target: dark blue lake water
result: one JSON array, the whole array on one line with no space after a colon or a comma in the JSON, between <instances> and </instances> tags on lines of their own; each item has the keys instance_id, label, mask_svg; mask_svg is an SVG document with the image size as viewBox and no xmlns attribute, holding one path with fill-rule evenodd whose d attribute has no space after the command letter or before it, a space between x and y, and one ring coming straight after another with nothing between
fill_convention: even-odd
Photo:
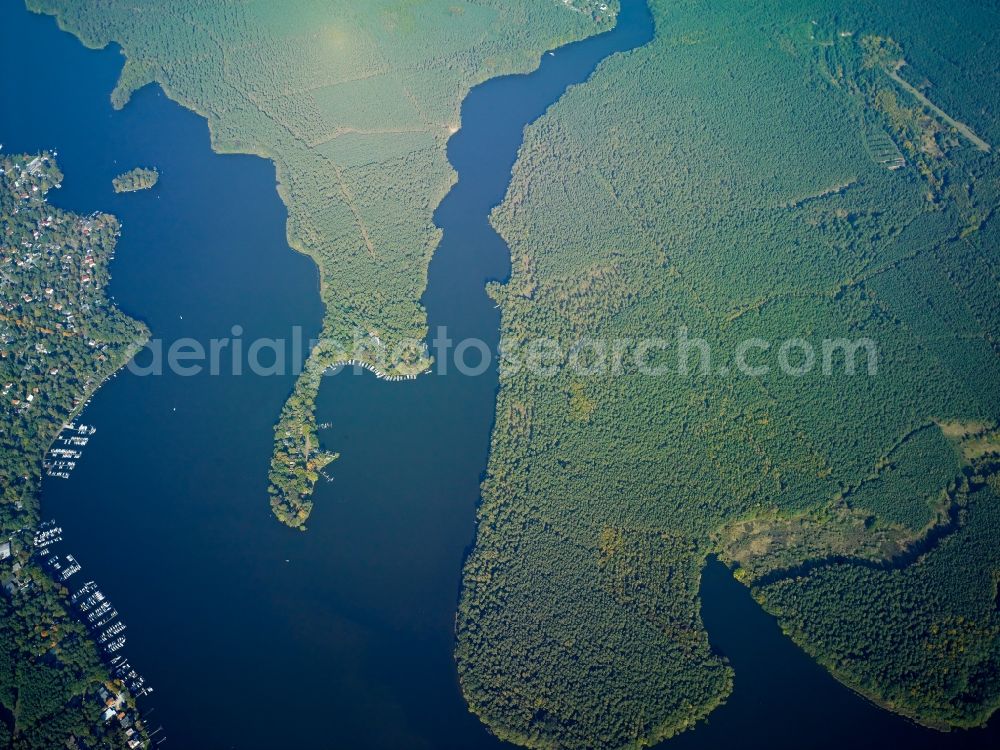
<instances>
[{"instance_id":1,"label":"dark blue lake water","mask_svg":"<svg viewBox=\"0 0 1000 750\"><path fill-rule=\"evenodd\" d=\"M82 420L99 428L70 480L45 482L42 512L64 526L67 547L85 567L81 577L97 579L128 625L126 654L156 689L142 704L174 748L502 748L467 710L458 687L452 654L454 617L464 555L474 536L475 503L486 462L497 381L491 370L480 377L434 376L394 385L346 372L326 380L317 409L325 445L344 454L331 468L335 482L320 482L307 534L286 529L271 517L266 492L273 423L292 385L292 377L140 377L124 373L101 388ZM313 263L288 249L272 165L255 157L212 154L204 120L168 101L157 88L143 89L123 111L113 112L108 98L123 60L115 50L88 51L49 18L30 15L16 2L0 3L0 141L7 152L57 148L66 180L51 202L78 212L109 211L124 221L111 290L118 304L163 339L225 337L238 324L245 338L287 338L298 325L306 338L318 332L322 313ZM523 128L608 54L644 43L653 31L643 1L627 0L617 30L545 56L537 73L488 82L471 93L463 106L463 128L450 142L449 155L461 178L434 216L445 235L431 265L425 302L432 328L447 324L451 337L476 336L495 346L500 319L482 286L508 273L508 250L486 221L505 192ZM738 672L735 694L707 725L668 743L668 747L934 747L984 747L985 733L939 735L878 710L835 682L793 646L720 564L711 564L704 580L704 615L715 645L730 657ZM150 192L116 196L110 178L138 164L160 168L161 182Z\"/></svg>"}]
</instances>

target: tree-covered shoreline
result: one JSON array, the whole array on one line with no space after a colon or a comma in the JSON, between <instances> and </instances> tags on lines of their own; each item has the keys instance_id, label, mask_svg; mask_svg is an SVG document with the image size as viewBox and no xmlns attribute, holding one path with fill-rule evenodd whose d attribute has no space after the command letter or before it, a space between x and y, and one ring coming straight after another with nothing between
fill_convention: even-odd
<instances>
[{"instance_id":1,"label":"tree-covered shoreline","mask_svg":"<svg viewBox=\"0 0 1000 750\"><path fill-rule=\"evenodd\" d=\"M490 288L502 311L502 338L517 341L553 339L565 349L581 339L636 341L684 328L715 352L735 352L741 342L839 338L877 342L878 372L740 375L728 365L668 378L645 378L626 350L624 372L581 377L566 370L545 379L503 370L475 546L466 563L457 625L459 678L470 707L500 736L531 747L618 748L645 747L708 716L730 690L729 668L707 649L697 593L701 564L712 553L727 562L790 636L841 681L883 706L934 728L980 726L1000 704L1000 616L997 611L997 426L1000 422L998 182L995 156L997 93L977 84L993 75L995 11L963 5L962 11L909 2L888 11L875 3L712 3L652 1L658 37L647 47L610 59L528 128L507 197L492 219L512 250L512 279Z\"/></svg>"},{"instance_id":2,"label":"tree-covered shoreline","mask_svg":"<svg viewBox=\"0 0 1000 750\"><path fill-rule=\"evenodd\" d=\"M159 179L159 172L154 168L147 168L137 167L113 178L112 183L115 193L133 192L150 189L156 185Z\"/></svg>"},{"instance_id":3,"label":"tree-covered shoreline","mask_svg":"<svg viewBox=\"0 0 1000 750\"><path fill-rule=\"evenodd\" d=\"M213 149L221 153L254 153L275 162L279 194L289 211L287 235L290 246L314 259L320 270L320 293L326 310L322 338L349 342L361 335L371 343L359 355L363 363L390 378L414 375L426 370L431 361L404 344L426 338L426 314L420 304L429 262L441 233L433 224L433 211L456 179L445 152L448 139L460 126L460 106L467 91L490 77L532 70L545 51L607 29L614 23L619 0L530 0L434 0L418 3L299 0L294 4L220 4L191 0L135 8L125 1L96 5L57 0L26 0L30 10L51 15L90 48L118 43L127 59L111 97L114 107L125 107L133 91L157 82L169 97L208 119ZM300 529L311 511L316 476L315 383L298 383L276 424L269 495L278 519ZM303 377L338 363L321 349L312 353Z\"/></svg>"},{"instance_id":4,"label":"tree-covered shoreline","mask_svg":"<svg viewBox=\"0 0 1000 750\"><path fill-rule=\"evenodd\" d=\"M119 233L118 221L107 213L82 217L48 204L45 194L61 184L62 176L51 153L34 155L0 155L0 421L0 544L6 549L0 567L0 695L0 745L17 749L70 746L124 748L145 738L141 726L125 728L116 720L107 724L100 715L107 709L103 695L124 695L125 706L133 705L121 683L110 676L87 629L71 612L68 590L44 569L32 542L39 523L39 497L44 457L55 439L104 381L126 363L148 337L146 327L116 309L105 296L109 265Z\"/></svg>"}]
</instances>

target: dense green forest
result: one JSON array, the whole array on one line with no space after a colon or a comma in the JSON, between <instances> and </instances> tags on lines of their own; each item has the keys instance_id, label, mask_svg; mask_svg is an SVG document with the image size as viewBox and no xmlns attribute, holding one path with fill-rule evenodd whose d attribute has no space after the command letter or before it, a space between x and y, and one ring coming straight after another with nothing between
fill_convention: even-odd
<instances>
[{"instance_id":1,"label":"dense green forest","mask_svg":"<svg viewBox=\"0 0 1000 750\"><path fill-rule=\"evenodd\" d=\"M718 554L801 646L844 682L886 707L938 728L976 726L1000 704L997 527L1000 396L1000 239L997 10L973 2L768 0L651 0L658 31L651 45L611 59L528 129L508 196L493 218L512 250L513 276L490 290L501 307L505 349L544 338L570 349L583 338L622 342L623 371L504 370L474 550L467 560L456 625L458 674L470 707L501 737L532 747L617 748L645 746L695 725L727 698L734 678L730 666L712 650L699 616L698 586L705 555ZM289 214L288 240L320 264L327 338L349 343L361 332L366 363L389 375L412 375L427 366L422 352L400 345L426 333L419 297L437 234L431 212L454 178L443 152L468 87L486 77L533 66L541 49L605 28L614 18L584 0L327 3L235 3L27 0L93 46L119 42L128 58L112 100L122 107L134 89L156 80L170 96L207 116L215 148L272 157ZM315 479L334 455L319 447L312 408L323 369L345 356L336 345L315 351L276 426L271 503L284 523L304 526ZM830 371L736 373L732 357L746 341L770 343L753 357L771 362L782 341L872 341L878 368L850 370L844 350L831 355ZM679 331L705 342L714 366L653 376L637 362L642 338L670 339Z\"/></svg>"},{"instance_id":2,"label":"dense green forest","mask_svg":"<svg viewBox=\"0 0 1000 750\"><path fill-rule=\"evenodd\" d=\"M159 180L159 172L154 168L145 168L137 167L122 174L115 177L112 182L115 193L132 192L153 188Z\"/></svg>"},{"instance_id":3,"label":"dense green forest","mask_svg":"<svg viewBox=\"0 0 1000 750\"><path fill-rule=\"evenodd\" d=\"M729 666L710 650L699 615L698 584L705 556L718 553L800 645L844 682L882 705L938 728L981 724L1000 705L996 469L1000 412L1000 177L992 145L1000 142L996 9L975 3L652 0L657 36L644 48L613 57L528 129L507 197L492 219L512 249L513 278L490 289L501 307L504 351L546 338L568 350L583 339L623 342L619 367L583 374L564 367L544 378L524 367L503 369L475 548L467 560L457 625L457 658L463 690L472 709L500 736L532 747L634 748L691 727L727 697L732 682ZM667 339L666 359L679 358L679 331L706 344L711 364L654 376L636 358L642 338ZM817 366L787 373L775 365L780 344L795 338L814 345ZM833 350L825 369L821 341L871 341L876 367L848 368L846 350ZM751 341L754 364L771 364L767 372L736 371L740 345Z\"/></svg>"},{"instance_id":4,"label":"dense green forest","mask_svg":"<svg viewBox=\"0 0 1000 750\"><path fill-rule=\"evenodd\" d=\"M997 607L997 587L1000 577L1000 499L996 480L972 490L963 508L960 528L909 566L884 568L842 563L819 567L806 575L791 576L753 590L757 600L781 619L784 629L834 675L877 702L928 725L943 728L978 725L1000 706L1000 614Z\"/></svg>"},{"instance_id":5,"label":"dense green forest","mask_svg":"<svg viewBox=\"0 0 1000 750\"><path fill-rule=\"evenodd\" d=\"M0 748L15 750L36 750L61 747L114 749L130 747L118 721L107 723L100 717L106 706L100 692L117 693L123 689L111 680L98 655L90 635L81 622L69 614L66 593L36 564L25 562L16 577L24 589L0 594ZM142 736L133 730L133 736L138 743Z\"/></svg>"},{"instance_id":6,"label":"dense green forest","mask_svg":"<svg viewBox=\"0 0 1000 750\"><path fill-rule=\"evenodd\" d=\"M126 747L129 740L116 720L107 725L100 717L105 707L100 691L122 692L121 686L112 682L84 625L69 614L68 591L43 572L31 543L39 521L38 495L44 456L56 437L98 387L140 348L148 333L145 328L116 309L105 296L109 265L120 228L114 216L97 213L85 218L54 207L45 200L48 190L61 184L62 175L49 153L35 156L0 156L0 463L0 601L0 748Z\"/></svg>"},{"instance_id":7,"label":"dense green forest","mask_svg":"<svg viewBox=\"0 0 1000 750\"><path fill-rule=\"evenodd\" d=\"M222 3L211 0L81 3L70 0L26 0L29 9L57 16L60 24L94 48L117 42L127 59L112 100L123 107L134 90L155 80L171 98L207 117L215 150L261 154L275 161L279 192L289 211L287 233L291 246L317 261L326 313L322 336L345 348L360 339L365 344L355 356L388 376L411 376L427 368L426 355L406 342L422 342L426 334L425 314L419 302L426 283L427 265L440 236L431 215L455 179L444 150L447 139L460 125L460 104L469 88L489 77L532 69L543 51L602 30L613 23L618 0L431 0L417 3L406 0L311 0ZM308 465L318 439L311 425L316 386L305 382L296 388L277 428L271 490L272 504L283 521L299 526L310 511L315 465ZM310 373L336 363L327 349L317 349Z\"/></svg>"}]
</instances>

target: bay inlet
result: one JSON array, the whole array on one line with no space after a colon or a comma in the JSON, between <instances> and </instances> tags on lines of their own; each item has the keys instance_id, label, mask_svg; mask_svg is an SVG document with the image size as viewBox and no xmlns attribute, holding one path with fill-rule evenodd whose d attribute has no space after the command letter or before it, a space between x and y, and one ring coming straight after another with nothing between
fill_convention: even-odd
<instances>
[{"instance_id":1,"label":"bay inlet","mask_svg":"<svg viewBox=\"0 0 1000 750\"><path fill-rule=\"evenodd\" d=\"M166 748L356 748L474 750L505 747L468 711L459 690L453 657L454 619L464 557L474 538L475 509L489 448L498 377L491 369L476 378L453 373L391 384L349 368L324 382L316 410L324 446L343 454L318 486L307 533L284 528L272 517L266 497L273 426L295 376L211 375L142 377L124 372L100 389L82 420L99 428L70 479L45 481L42 517L56 519L89 578L96 578L128 623L128 656L156 691L140 705L168 737ZM120 112L108 101L123 60L116 50L89 51L47 17L34 16L14 2L0 4L0 48L5 74L0 87L0 141L7 152L56 148L66 178L50 200L75 212L108 211L124 222L110 289L118 304L164 340L222 338L239 325L243 338L287 338L297 326L307 339L318 334L322 317L315 267L286 246L284 209L276 193L274 167L258 157L214 154L204 120L147 86ZM434 216L444 236L431 264L425 297L431 331L446 325L452 338L477 337L495 348L501 315L484 293L484 283L509 275L509 250L488 224L489 211L503 199L525 127L608 56L648 42L653 23L643 0L625 0L616 30L545 54L534 73L491 80L470 92L448 154L460 178ZM803 737L817 738L809 747L963 747L974 735L932 733L879 710L837 683L796 648L717 563L705 573L705 618L714 641L738 669L735 694L705 725L665 746L803 747ZM155 165L162 177L151 191L115 195L111 178L136 165Z\"/></svg>"}]
</instances>

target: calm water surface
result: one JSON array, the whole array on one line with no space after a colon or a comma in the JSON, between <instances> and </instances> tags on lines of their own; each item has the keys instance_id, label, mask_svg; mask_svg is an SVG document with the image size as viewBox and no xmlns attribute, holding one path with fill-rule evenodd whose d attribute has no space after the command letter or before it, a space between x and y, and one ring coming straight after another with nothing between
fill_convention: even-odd
<instances>
[{"instance_id":1,"label":"calm water surface","mask_svg":"<svg viewBox=\"0 0 1000 750\"><path fill-rule=\"evenodd\" d=\"M66 547L85 565L80 579L96 578L128 624L126 653L157 691L143 702L153 725L164 724L168 748L504 748L468 713L459 691L452 657L454 616L464 555L474 536L474 513L493 420L496 374L479 377L435 376L395 385L344 372L326 381L317 408L325 445L344 454L331 468L336 481L318 486L308 533L284 529L270 514L265 489L273 423L292 385L291 377L138 377L123 373L99 392L82 420L99 427L70 481L46 481L42 511L65 527ZM0 140L7 152L57 148L66 180L51 202L78 212L109 210L125 222L110 289L119 305L168 342L178 337L225 337L238 324L245 339L317 334L322 314L314 265L287 247L272 165L254 157L213 154L204 120L168 101L157 88L143 89L121 113L111 110L108 98L123 60L115 50L88 51L49 18L38 17L10 1L0 3ZM448 146L460 180L435 214L445 235L431 265L426 304L432 328L447 324L451 337L476 336L495 345L500 315L482 291L485 282L508 274L508 251L485 218L503 197L524 125L540 116L570 84L584 80L603 57L647 42L653 28L643 1L627 0L617 30L544 56L537 73L490 81L472 92L463 105L463 127ZM738 669L735 695L705 726L670 743L667 747L889 747L972 747L984 734L937 735L876 709L832 680L789 643L718 563L706 572L704 615L714 641ZM157 166L162 180L151 192L115 196L109 184L113 175L137 165Z\"/></svg>"}]
</instances>

